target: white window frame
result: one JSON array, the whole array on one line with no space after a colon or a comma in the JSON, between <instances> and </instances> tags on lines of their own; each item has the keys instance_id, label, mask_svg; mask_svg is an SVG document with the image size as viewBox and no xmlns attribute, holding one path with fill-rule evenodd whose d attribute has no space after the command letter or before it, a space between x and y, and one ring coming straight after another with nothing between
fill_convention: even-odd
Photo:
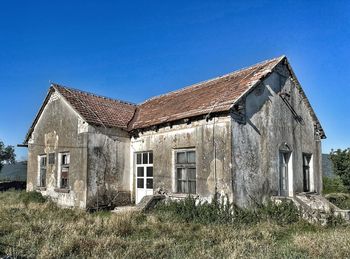
<instances>
[{"instance_id":1,"label":"white window frame","mask_svg":"<svg viewBox=\"0 0 350 259\"><path fill-rule=\"evenodd\" d=\"M58 155L58 169L57 180L57 184L58 188L59 188L69 189L69 184L70 184L69 180L70 170L70 152L60 152ZM68 173L67 186L62 186L62 180L61 178L62 174L62 170L63 166L67 168L68 168ZM62 165L62 160L63 156L67 156L68 158L68 163L64 165Z\"/></svg>"},{"instance_id":2,"label":"white window frame","mask_svg":"<svg viewBox=\"0 0 350 259\"><path fill-rule=\"evenodd\" d=\"M46 187L46 183L47 169L47 155L45 154L41 154L43 155L38 155L38 168L37 185L39 187ZM45 169L45 179L43 182L41 170L44 169ZM42 166L41 161L43 159L45 159L45 166Z\"/></svg>"}]
</instances>

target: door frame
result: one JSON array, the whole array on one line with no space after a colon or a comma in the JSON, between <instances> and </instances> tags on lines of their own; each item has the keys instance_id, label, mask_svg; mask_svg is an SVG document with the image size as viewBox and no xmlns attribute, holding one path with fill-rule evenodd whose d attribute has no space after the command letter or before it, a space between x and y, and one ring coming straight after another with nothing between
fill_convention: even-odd
<instances>
[{"instance_id":1,"label":"door frame","mask_svg":"<svg viewBox=\"0 0 350 259\"><path fill-rule=\"evenodd\" d=\"M314 185L314 181L313 176L314 178L313 171L313 157L312 153L307 153L303 152L302 155L303 175L302 173L303 179L303 192L311 192L315 191ZM307 166L308 172L307 183L306 183L305 174L305 170ZM309 185L307 191L305 188L305 184ZM307 165L305 164L305 160L303 159L307 159Z\"/></svg>"},{"instance_id":2,"label":"door frame","mask_svg":"<svg viewBox=\"0 0 350 259\"><path fill-rule=\"evenodd\" d=\"M293 152L289 145L285 142L283 144L279 146L277 156L278 156L277 160L278 162L277 180L278 195L280 196L291 197L294 195L294 191L293 160ZM281 189L281 154L286 155L287 153L286 170L287 170L286 175L286 188L283 192Z\"/></svg>"},{"instance_id":3,"label":"door frame","mask_svg":"<svg viewBox=\"0 0 350 259\"><path fill-rule=\"evenodd\" d=\"M290 182L289 175L289 164L291 156L291 151L279 150L279 157L278 184L278 190L279 196L289 196L289 180ZM285 172L284 179L285 179L284 183L283 183L282 168L284 168ZM284 186L285 187L283 190L283 184Z\"/></svg>"},{"instance_id":4,"label":"door frame","mask_svg":"<svg viewBox=\"0 0 350 259\"><path fill-rule=\"evenodd\" d=\"M153 152L151 151L142 151L138 152L134 152L134 164L135 168L134 172L135 186L135 203L138 204L144 196L149 195L153 195L154 187L153 165ZM142 179L143 184L143 188L138 188L138 179ZM138 168L143 168L143 176L138 176ZM152 168L152 175L150 176L149 177L147 168ZM151 180L152 188L147 188L148 182L147 180ZM143 163L144 154L147 154L147 163ZM141 164L138 163L137 157L140 153L141 157ZM152 161L150 164L150 154L152 154Z\"/></svg>"}]
</instances>

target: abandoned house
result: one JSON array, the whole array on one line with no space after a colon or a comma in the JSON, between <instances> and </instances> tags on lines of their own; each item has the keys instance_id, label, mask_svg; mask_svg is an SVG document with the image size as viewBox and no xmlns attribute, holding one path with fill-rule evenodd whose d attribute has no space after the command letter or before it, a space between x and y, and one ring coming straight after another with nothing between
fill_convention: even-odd
<instances>
[{"instance_id":1,"label":"abandoned house","mask_svg":"<svg viewBox=\"0 0 350 259\"><path fill-rule=\"evenodd\" d=\"M50 197L62 206L76 206L84 209L99 205L114 204L139 203L144 196L161 192L178 199L192 193L204 200L211 200L214 194L224 195L240 206L248 206L256 202L262 202L273 196L292 196L305 192L322 193L322 182L321 139L325 139L325 134L286 57L282 56L225 75L152 98L138 105L108 98L55 84L51 85L47 95L27 134L25 142L28 146L28 158L27 191L37 190Z\"/></svg>"}]
</instances>

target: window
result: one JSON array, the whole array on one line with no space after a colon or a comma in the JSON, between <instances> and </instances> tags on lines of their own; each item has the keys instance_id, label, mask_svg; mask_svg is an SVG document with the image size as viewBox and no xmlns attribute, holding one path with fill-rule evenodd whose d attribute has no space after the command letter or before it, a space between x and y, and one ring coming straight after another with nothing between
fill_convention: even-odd
<instances>
[{"instance_id":1,"label":"window","mask_svg":"<svg viewBox=\"0 0 350 259\"><path fill-rule=\"evenodd\" d=\"M303 154L303 191L305 192L309 192L310 190L310 167L311 155L309 154Z\"/></svg>"},{"instance_id":2,"label":"window","mask_svg":"<svg viewBox=\"0 0 350 259\"><path fill-rule=\"evenodd\" d=\"M46 155L40 155L39 158L39 171L38 186L41 187L45 187L46 185L46 175L47 159Z\"/></svg>"},{"instance_id":3,"label":"window","mask_svg":"<svg viewBox=\"0 0 350 259\"><path fill-rule=\"evenodd\" d=\"M48 164L51 165L55 164L55 153L49 153L48 161L49 159Z\"/></svg>"},{"instance_id":4,"label":"window","mask_svg":"<svg viewBox=\"0 0 350 259\"><path fill-rule=\"evenodd\" d=\"M140 188L147 189L153 189L153 153L151 152L144 152L142 153L137 153L136 156L137 184L137 188L142 189Z\"/></svg>"},{"instance_id":5,"label":"window","mask_svg":"<svg viewBox=\"0 0 350 259\"><path fill-rule=\"evenodd\" d=\"M184 193L195 194L196 192L196 155L194 150L180 150L182 151L177 151L175 152L175 156L176 184L177 192L180 193Z\"/></svg>"},{"instance_id":6,"label":"window","mask_svg":"<svg viewBox=\"0 0 350 259\"><path fill-rule=\"evenodd\" d=\"M59 170L59 187L68 189L69 187L69 172L70 158L70 154L68 153L60 153L59 156L60 165Z\"/></svg>"}]
</instances>

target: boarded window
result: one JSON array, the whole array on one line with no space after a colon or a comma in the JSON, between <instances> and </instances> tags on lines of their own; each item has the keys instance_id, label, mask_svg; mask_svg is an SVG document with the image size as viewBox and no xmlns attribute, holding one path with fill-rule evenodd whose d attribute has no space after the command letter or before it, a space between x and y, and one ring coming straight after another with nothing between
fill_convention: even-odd
<instances>
[{"instance_id":1,"label":"boarded window","mask_svg":"<svg viewBox=\"0 0 350 259\"><path fill-rule=\"evenodd\" d=\"M176 151L175 155L176 161L176 176L177 192L180 193L184 193L195 194L196 192L196 158L195 151L193 150L186 150L184 151Z\"/></svg>"}]
</instances>

